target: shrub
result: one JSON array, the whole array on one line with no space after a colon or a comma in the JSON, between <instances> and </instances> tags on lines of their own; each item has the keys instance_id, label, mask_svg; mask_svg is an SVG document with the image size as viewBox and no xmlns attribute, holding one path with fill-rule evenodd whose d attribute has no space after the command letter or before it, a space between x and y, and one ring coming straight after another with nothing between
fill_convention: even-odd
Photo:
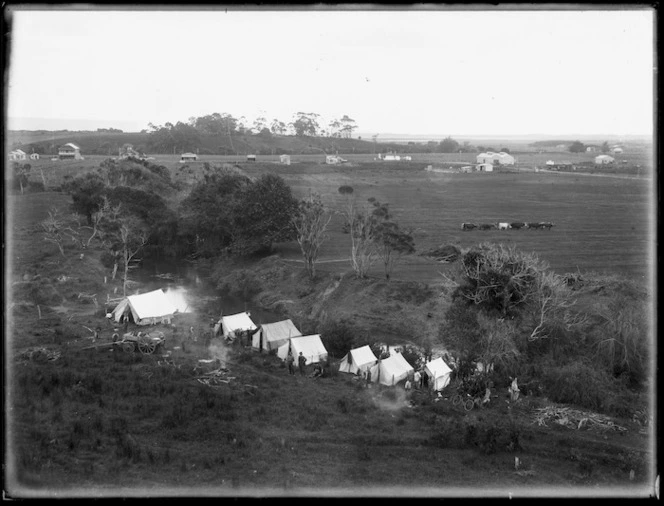
<instances>
[{"instance_id":1,"label":"shrub","mask_svg":"<svg viewBox=\"0 0 664 506\"><path fill-rule=\"evenodd\" d=\"M576 361L569 364L560 366L547 366L543 368L542 378L547 396L554 402L571 404L597 411L603 411L608 405L607 392L611 391L615 384L611 377L604 371L587 363L580 361Z\"/></svg>"},{"instance_id":2,"label":"shrub","mask_svg":"<svg viewBox=\"0 0 664 506\"><path fill-rule=\"evenodd\" d=\"M355 341L355 332L351 325L346 321L342 320L328 320L323 325L320 332L323 343L330 355L336 358L340 358L347 354L353 346Z\"/></svg>"}]
</instances>

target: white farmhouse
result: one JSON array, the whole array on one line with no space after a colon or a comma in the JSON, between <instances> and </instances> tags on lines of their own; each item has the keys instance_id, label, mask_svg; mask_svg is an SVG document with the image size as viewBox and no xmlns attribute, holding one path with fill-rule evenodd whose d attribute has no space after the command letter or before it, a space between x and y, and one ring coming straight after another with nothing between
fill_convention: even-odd
<instances>
[{"instance_id":1,"label":"white farmhouse","mask_svg":"<svg viewBox=\"0 0 664 506\"><path fill-rule=\"evenodd\" d=\"M84 159L80 152L80 147L72 143L68 143L58 148L58 157L60 160L65 159L71 159L80 160Z\"/></svg>"},{"instance_id":2,"label":"white farmhouse","mask_svg":"<svg viewBox=\"0 0 664 506\"><path fill-rule=\"evenodd\" d=\"M596 157L595 156L594 163L599 165L608 164L614 163L615 159L612 157L608 155L600 155Z\"/></svg>"},{"instance_id":3,"label":"white farmhouse","mask_svg":"<svg viewBox=\"0 0 664 506\"><path fill-rule=\"evenodd\" d=\"M194 153L189 152L187 153L183 153L181 156L180 163L184 163L190 161L197 161L197 155Z\"/></svg>"},{"instance_id":4,"label":"white farmhouse","mask_svg":"<svg viewBox=\"0 0 664 506\"><path fill-rule=\"evenodd\" d=\"M17 150L10 151L8 155L9 160L12 161L17 161L26 160L27 156L25 152L20 149L15 149Z\"/></svg>"},{"instance_id":5,"label":"white farmhouse","mask_svg":"<svg viewBox=\"0 0 664 506\"><path fill-rule=\"evenodd\" d=\"M484 153L480 153L477 157L477 164L483 164L487 163L495 165L514 165L515 161L514 157L507 153L503 152L496 153L492 152L488 152Z\"/></svg>"}]
</instances>

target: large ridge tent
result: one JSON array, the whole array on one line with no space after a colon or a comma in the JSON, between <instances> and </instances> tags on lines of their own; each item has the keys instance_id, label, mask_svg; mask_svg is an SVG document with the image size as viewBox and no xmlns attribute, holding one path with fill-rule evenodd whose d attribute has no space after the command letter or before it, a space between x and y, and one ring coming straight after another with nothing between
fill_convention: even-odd
<instances>
[{"instance_id":1,"label":"large ridge tent","mask_svg":"<svg viewBox=\"0 0 664 506\"><path fill-rule=\"evenodd\" d=\"M396 353L385 359L379 360L377 364L370 369L372 382L378 382L381 384L391 386L406 378L414 372L414 368L409 364L401 354Z\"/></svg>"},{"instance_id":2,"label":"large ridge tent","mask_svg":"<svg viewBox=\"0 0 664 506\"><path fill-rule=\"evenodd\" d=\"M289 318L283 321L266 324L262 324L259 331L253 335L252 344L252 349L260 351L266 351L275 350L287 342L289 338L301 336L301 333Z\"/></svg>"},{"instance_id":3,"label":"large ridge tent","mask_svg":"<svg viewBox=\"0 0 664 506\"><path fill-rule=\"evenodd\" d=\"M375 365L378 359L377 359L368 345L358 348L350 350L340 363L338 371L353 374L357 374L370 368Z\"/></svg>"},{"instance_id":4,"label":"large ridge tent","mask_svg":"<svg viewBox=\"0 0 664 506\"><path fill-rule=\"evenodd\" d=\"M452 369L445 363L443 359L439 357L425 365L424 372L429 376L433 390L437 391L445 388L450 383Z\"/></svg>"},{"instance_id":5,"label":"large ridge tent","mask_svg":"<svg viewBox=\"0 0 664 506\"><path fill-rule=\"evenodd\" d=\"M297 364L297 358L301 352L307 360L306 365L314 363L323 362L327 360L328 354L320 338L319 334L304 336L291 338L284 344L277 349L277 354L282 360L286 359L290 349Z\"/></svg>"},{"instance_id":6,"label":"large ridge tent","mask_svg":"<svg viewBox=\"0 0 664 506\"><path fill-rule=\"evenodd\" d=\"M247 312L232 314L234 315L223 316L217 323L214 328L215 335L219 335L221 333L225 338L230 337L238 337L236 333L243 331L255 331L257 328Z\"/></svg>"},{"instance_id":7,"label":"large ridge tent","mask_svg":"<svg viewBox=\"0 0 664 506\"><path fill-rule=\"evenodd\" d=\"M123 316L127 316L138 325L147 325L161 323L170 323L177 310L174 305L161 289L158 289L147 293L128 296L121 301L111 313L111 319L119 323Z\"/></svg>"}]
</instances>

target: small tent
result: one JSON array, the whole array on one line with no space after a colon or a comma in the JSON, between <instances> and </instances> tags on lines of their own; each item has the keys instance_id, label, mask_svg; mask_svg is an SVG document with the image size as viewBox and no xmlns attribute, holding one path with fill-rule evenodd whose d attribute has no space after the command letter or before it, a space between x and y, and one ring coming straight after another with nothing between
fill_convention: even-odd
<instances>
[{"instance_id":1,"label":"small tent","mask_svg":"<svg viewBox=\"0 0 664 506\"><path fill-rule=\"evenodd\" d=\"M301 336L301 333L289 318L283 321L266 324L262 324L259 331L253 335L252 344L252 348L261 352L275 350L287 342L289 338Z\"/></svg>"},{"instance_id":2,"label":"small tent","mask_svg":"<svg viewBox=\"0 0 664 506\"><path fill-rule=\"evenodd\" d=\"M430 379L433 391L438 391L443 389L450 383L452 369L445 363L443 359L439 357L425 365L424 371Z\"/></svg>"},{"instance_id":3,"label":"small tent","mask_svg":"<svg viewBox=\"0 0 664 506\"><path fill-rule=\"evenodd\" d=\"M290 349L297 364L297 358L301 352L307 360L306 365L314 363L323 362L327 360L328 354L318 334L303 336L291 338L288 341L278 348L277 354L282 360L286 359Z\"/></svg>"},{"instance_id":4,"label":"small tent","mask_svg":"<svg viewBox=\"0 0 664 506\"><path fill-rule=\"evenodd\" d=\"M414 372L413 368L400 353L396 353L385 359L379 360L377 364L370 369L371 373L371 381L390 386L395 384L407 378L410 374Z\"/></svg>"},{"instance_id":5,"label":"small tent","mask_svg":"<svg viewBox=\"0 0 664 506\"><path fill-rule=\"evenodd\" d=\"M245 312L233 314L234 315L223 316L217 323L214 328L214 334L217 335L221 334L224 338L231 337L238 337L238 333L242 331L253 331L258 328L250 318L249 313Z\"/></svg>"},{"instance_id":6,"label":"small tent","mask_svg":"<svg viewBox=\"0 0 664 506\"><path fill-rule=\"evenodd\" d=\"M122 300L111 313L111 319L119 323L124 315L129 316L137 325L147 325L161 323L170 323L177 309L161 289L146 293L129 296Z\"/></svg>"},{"instance_id":7,"label":"small tent","mask_svg":"<svg viewBox=\"0 0 664 506\"><path fill-rule=\"evenodd\" d=\"M357 374L374 366L378 360L373 353L371 349L368 345L362 347L350 350L348 354L341 360L338 371L353 374Z\"/></svg>"}]
</instances>

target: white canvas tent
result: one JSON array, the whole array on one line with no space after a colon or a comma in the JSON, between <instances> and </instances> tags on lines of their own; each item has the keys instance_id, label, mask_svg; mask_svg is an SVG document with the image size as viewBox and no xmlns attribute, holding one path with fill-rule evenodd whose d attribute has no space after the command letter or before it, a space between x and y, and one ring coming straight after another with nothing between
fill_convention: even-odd
<instances>
[{"instance_id":1,"label":"white canvas tent","mask_svg":"<svg viewBox=\"0 0 664 506\"><path fill-rule=\"evenodd\" d=\"M289 338L301 336L301 333L289 318L283 321L266 324L262 324L259 331L253 335L252 344L252 349L260 351L268 351L275 350L287 342Z\"/></svg>"},{"instance_id":2,"label":"white canvas tent","mask_svg":"<svg viewBox=\"0 0 664 506\"><path fill-rule=\"evenodd\" d=\"M130 316L137 325L147 325L161 323L170 323L177 310L170 300L161 289L146 293L129 296L122 300L111 313L111 319L119 323L124 315Z\"/></svg>"},{"instance_id":3,"label":"white canvas tent","mask_svg":"<svg viewBox=\"0 0 664 506\"><path fill-rule=\"evenodd\" d=\"M413 367L409 364L401 354L396 353L385 359L379 360L377 364L370 369L371 373L371 381L390 386L394 385L408 377L414 371Z\"/></svg>"},{"instance_id":4,"label":"white canvas tent","mask_svg":"<svg viewBox=\"0 0 664 506\"><path fill-rule=\"evenodd\" d=\"M368 345L362 347L350 350L348 354L341 360L338 371L353 374L357 374L374 366L378 360L373 353L371 349Z\"/></svg>"},{"instance_id":5,"label":"white canvas tent","mask_svg":"<svg viewBox=\"0 0 664 506\"><path fill-rule=\"evenodd\" d=\"M430 379L430 384L435 392L443 389L450 383L452 369L445 363L443 359L439 357L425 365L424 371Z\"/></svg>"},{"instance_id":6,"label":"white canvas tent","mask_svg":"<svg viewBox=\"0 0 664 506\"><path fill-rule=\"evenodd\" d=\"M233 315L223 316L217 323L214 328L215 336L220 334L225 338L230 336L237 337L236 332L249 330L250 331L256 330L257 327L250 318L249 313L245 312L234 314Z\"/></svg>"},{"instance_id":7,"label":"white canvas tent","mask_svg":"<svg viewBox=\"0 0 664 506\"><path fill-rule=\"evenodd\" d=\"M291 338L284 344L278 348L277 355L284 361L287 357L289 350L291 351L295 360L295 364L297 364L297 358L301 352L307 360L306 365L314 363L323 362L327 360L328 354L320 338L319 334Z\"/></svg>"}]
</instances>

